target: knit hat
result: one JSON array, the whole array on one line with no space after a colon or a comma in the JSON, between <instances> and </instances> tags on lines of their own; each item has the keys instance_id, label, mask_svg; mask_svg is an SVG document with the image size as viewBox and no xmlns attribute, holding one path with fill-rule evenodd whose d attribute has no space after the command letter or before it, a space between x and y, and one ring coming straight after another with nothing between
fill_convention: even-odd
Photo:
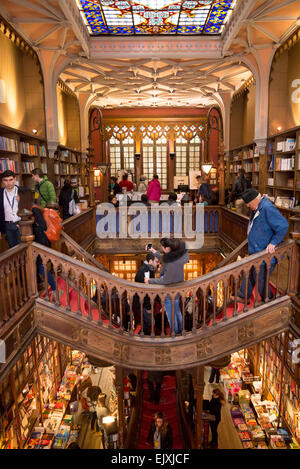
<instances>
[{"instance_id":1,"label":"knit hat","mask_svg":"<svg viewBox=\"0 0 300 469\"><path fill-rule=\"evenodd\" d=\"M260 193L255 190L256 189L250 188L243 192L242 196L241 196L244 201L246 204L249 203L255 199L259 194Z\"/></svg>"}]
</instances>

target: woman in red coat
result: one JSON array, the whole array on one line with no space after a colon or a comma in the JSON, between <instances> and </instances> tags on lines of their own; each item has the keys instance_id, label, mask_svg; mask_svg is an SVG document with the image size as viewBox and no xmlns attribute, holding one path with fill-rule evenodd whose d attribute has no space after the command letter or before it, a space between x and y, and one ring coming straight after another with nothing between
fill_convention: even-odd
<instances>
[{"instance_id":1,"label":"woman in red coat","mask_svg":"<svg viewBox=\"0 0 300 469\"><path fill-rule=\"evenodd\" d=\"M158 175L154 175L152 180L149 182L147 192L148 199L150 203L158 203L160 200L161 195L162 191L160 183L158 179Z\"/></svg>"}]
</instances>

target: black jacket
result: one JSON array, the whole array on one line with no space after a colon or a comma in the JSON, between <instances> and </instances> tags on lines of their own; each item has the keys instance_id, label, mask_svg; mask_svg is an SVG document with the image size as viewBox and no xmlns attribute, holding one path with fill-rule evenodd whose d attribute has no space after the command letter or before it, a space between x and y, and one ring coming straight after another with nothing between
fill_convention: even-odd
<instances>
[{"instance_id":1,"label":"black jacket","mask_svg":"<svg viewBox=\"0 0 300 469\"><path fill-rule=\"evenodd\" d=\"M216 419L216 423L219 423L221 420L221 410L222 406L221 402L219 398L213 398L209 401L208 408L209 412L210 410L210 414L214 415Z\"/></svg>"},{"instance_id":2,"label":"black jacket","mask_svg":"<svg viewBox=\"0 0 300 469\"><path fill-rule=\"evenodd\" d=\"M45 233L47 229L47 225L40 209L33 206L32 211L34 219L33 228L33 233L35 237L35 242L39 243L45 246L50 247L51 245Z\"/></svg>"},{"instance_id":3,"label":"black jacket","mask_svg":"<svg viewBox=\"0 0 300 469\"><path fill-rule=\"evenodd\" d=\"M2 188L0 188L0 231L3 235L5 232L5 220L4 203L4 189Z\"/></svg>"},{"instance_id":4,"label":"black jacket","mask_svg":"<svg viewBox=\"0 0 300 469\"><path fill-rule=\"evenodd\" d=\"M69 204L72 199L72 190L73 192L73 197L75 201L76 204L79 203L77 192L72 186L66 185L61 189L61 191L59 197L59 205L62 209L62 213L63 217L64 220L70 217L71 215L69 212Z\"/></svg>"},{"instance_id":5,"label":"black jacket","mask_svg":"<svg viewBox=\"0 0 300 469\"><path fill-rule=\"evenodd\" d=\"M248 188L248 184L247 180L243 177L239 176L240 177L237 177L233 185L231 196L231 200L232 202L236 200L241 198L242 193Z\"/></svg>"},{"instance_id":6,"label":"black jacket","mask_svg":"<svg viewBox=\"0 0 300 469\"><path fill-rule=\"evenodd\" d=\"M144 283L144 278L145 272L150 272L150 278L154 278L155 274L154 269L150 267L149 263L144 262L142 266L141 266L136 274L135 278L135 282L142 283ZM140 303L139 298L137 294L135 294L133 300L133 309L136 313L140 311ZM147 294L144 300L143 307L148 310L152 309L151 308L151 304L150 299L148 295Z\"/></svg>"},{"instance_id":7,"label":"black jacket","mask_svg":"<svg viewBox=\"0 0 300 469\"><path fill-rule=\"evenodd\" d=\"M163 450L172 449L173 445L173 439L171 427L170 427L168 423L165 432L162 432L161 437L161 449ZM147 438L147 442L153 444L155 430L156 428L155 422L154 419L151 423L148 436Z\"/></svg>"}]
</instances>

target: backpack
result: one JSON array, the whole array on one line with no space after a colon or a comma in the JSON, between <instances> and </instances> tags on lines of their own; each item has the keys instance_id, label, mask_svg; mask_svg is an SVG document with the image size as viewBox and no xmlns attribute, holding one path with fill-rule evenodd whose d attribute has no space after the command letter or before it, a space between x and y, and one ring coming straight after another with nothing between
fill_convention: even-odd
<instances>
[{"instance_id":1,"label":"backpack","mask_svg":"<svg viewBox=\"0 0 300 469\"><path fill-rule=\"evenodd\" d=\"M69 203L69 209L68 207L69 215L76 215L80 213L81 213L81 211L78 205L76 205L74 198L74 190L72 190L71 199Z\"/></svg>"},{"instance_id":2,"label":"backpack","mask_svg":"<svg viewBox=\"0 0 300 469\"><path fill-rule=\"evenodd\" d=\"M45 233L50 242L57 241L59 238L63 227L62 224L62 220L56 211L52 209L45 208L43 214L45 220L47 225L47 229Z\"/></svg>"}]
</instances>

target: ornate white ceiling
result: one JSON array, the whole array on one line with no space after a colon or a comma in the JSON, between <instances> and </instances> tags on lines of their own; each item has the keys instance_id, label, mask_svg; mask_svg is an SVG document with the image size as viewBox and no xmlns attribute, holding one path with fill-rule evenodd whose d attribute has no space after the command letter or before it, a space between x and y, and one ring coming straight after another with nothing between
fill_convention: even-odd
<instances>
[{"instance_id":1,"label":"ornate white ceiling","mask_svg":"<svg viewBox=\"0 0 300 469\"><path fill-rule=\"evenodd\" d=\"M62 55L70 61L60 76L74 92L88 93L95 97L94 104L105 107L170 106L204 106L215 102L215 93L219 91L236 91L252 74L243 63L243 56L271 46L277 48L299 25L300 11L299 0L242 0L238 1L234 11L221 37L213 38L205 36L182 37L120 38L90 38L78 10L75 0L0 0L0 13L37 51L44 50L54 51L58 58Z\"/></svg>"}]
</instances>

